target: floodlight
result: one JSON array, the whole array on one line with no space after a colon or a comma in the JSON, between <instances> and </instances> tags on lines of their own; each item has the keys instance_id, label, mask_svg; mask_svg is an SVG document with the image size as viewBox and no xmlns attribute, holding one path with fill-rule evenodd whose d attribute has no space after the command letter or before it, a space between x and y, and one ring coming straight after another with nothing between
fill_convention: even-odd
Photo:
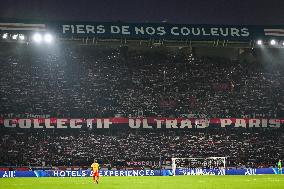
<instances>
[{"instance_id":1,"label":"floodlight","mask_svg":"<svg viewBox=\"0 0 284 189\"><path fill-rule=\"evenodd\" d=\"M22 34L20 34L19 37L20 40L25 40L25 36Z\"/></svg>"},{"instance_id":2,"label":"floodlight","mask_svg":"<svg viewBox=\"0 0 284 189\"><path fill-rule=\"evenodd\" d=\"M44 41L47 43L51 43L53 40L53 36L52 35L47 33L47 34L44 35Z\"/></svg>"},{"instance_id":3,"label":"floodlight","mask_svg":"<svg viewBox=\"0 0 284 189\"><path fill-rule=\"evenodd\" d=\"M272 39L271 41L270 39L270 45L276 45L276 40Z\"/></svg>"},{"instance_id":4,"label":"floodlight","mask_svg":"<svg viewBox=\"0 0 284 189\"><path fill-rule=\"evenodd\" d=\"M256 44L257 42L257 45L262 45L263 43L263 41L261 40L257 40Z\"/></svg>"},{"instance_id":5,"label":"floodlight","mask_svg":"<svg viewBox=\"0 0 284 189\"><path fill-rule=\"evenodd\" d=\"M37 33L33 35L33 40L38 43L40 43L42 40L42 35L38 33Z\"/></svg>"},{"instance_id":6,"label":"floodlight","mask_svg":"<svg viewBox=\"0 0 284 189\"><path fill-rule=\"evenodd\" d=\"M14 34L13 36L12 34L12 39L15 40L18 38L18 34Z\"/></svg>"},{"instance_id":7,"label":"floodlight","mask_svg":"<svg viewBox=\"0 0 284 189\"><path fill-rule=\"evenodd\" d=\"M3 39L7 39L8 37L8 33L4 33L2 36Z\"/></svg>"}]
</instances>

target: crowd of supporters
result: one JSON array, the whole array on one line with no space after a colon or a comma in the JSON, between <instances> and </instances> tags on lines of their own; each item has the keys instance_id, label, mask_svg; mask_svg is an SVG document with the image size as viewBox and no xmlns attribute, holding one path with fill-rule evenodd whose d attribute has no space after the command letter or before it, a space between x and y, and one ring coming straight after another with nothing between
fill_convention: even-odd
<instances>
[{"instance_id":1,"label":"crowd of supporters","mask_svg":"<svg viewBox=\"0 0 284 189\"><path fill-rule=\"evenodd\" d=\"M74 47L57 46L50 49L41 49L36 47L8 46L0 52L0 117L23 117L27 114L44 115L61 118L92 117L177 117L200 116L209 118L220 117L252 117L281 118L284 114L284 65L267 65L258 63L242 63L223 58L197 57L187 54L182 54L178 52L150 50L129 50L122 48L102 48L86 46ZM273 166L277 158L283 158L283 131L274 130L240 131L235 130L229 131L220 129L211 131L191 131L170 132L140 131L120 131L105 133L99 133L88 131L82 131L78 133L66 132L1 132L0 151L0 164L4 166L31 166L52 165L58 166L87 165L92 161L94 157L111 164L129 161L153 161L168 160L172 157L194 157L227 156L230 166Z\"/></svg>"},{"instance_id":2,"label":"crowd of supporters","mask_svg":"<svg viewBox=\"0 0 284 189\"><path fill-rule=\"evenodd\" d=\"M150 161L149 166L159 165L159 161L170 161L172 157L180 158L197 157L227 157L227 166L232 167L267 167L274 166L278 158L283 158L284 135L282 131L270 129L248 130L236 129L231 130L213 129L214 130L174 131L124 130L112 132L108 132L100 133L87 131L75 132L21 132L19 131L2 134L2 139L0 145L0 157L2 166L28 166L32 167L39 166L87 166L96 158L103 164L109 164L113 167L127 166L126 162L133 162Z\"/></svg>"},{"instance_id":3,"label":"crowd of supporters","mask_svg":"<svg viewBox=\"0 0 284 189\"><path fill-rule=\"evenodd\" d=\"M50 115L54 117L105 117L122 116L126 117L145 116L178 117L190 114L204 115L208 117L228 117L255 116L272 118L277 117L283 117L284 103L283 87L284 75L284 65L268 65L254 63L247 64L220 58L196 58L190 55L183 55L178 52L141 50L126 50L114 48L80 47L68 47L60 46L52 49L27 48L17 47L4 49L1 53L0 60L0 114L4 116L10 114L18 115L33 114Z\"/></svg>"}]
</instances>

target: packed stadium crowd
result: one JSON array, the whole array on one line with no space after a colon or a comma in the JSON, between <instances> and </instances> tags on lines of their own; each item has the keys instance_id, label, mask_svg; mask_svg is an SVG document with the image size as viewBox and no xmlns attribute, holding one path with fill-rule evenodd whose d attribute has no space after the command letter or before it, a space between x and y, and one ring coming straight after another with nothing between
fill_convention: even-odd
<instances>
[{"instance_id":1,"label":"packed stadium crowd","mask_svg":"<svg viewBox=\"0 0 284 189\"><path fill-rule=\"evenodd\" d=\"M27 113L52 115L50 117L111 117L115 116L134 117L140 116L179 117L190 114L203 115L207 117L239 117L243 116L256 117L283 117L284 103L283 86L284 76L283 65L278 65L267 67L261 64L250 64L235 62L222 58L196 58L190 55L182 55L178 53L153 51L133 50L126 51L117 48L75 47L63 47L59 50L55 48L50 50L33 48L5 49L1 54L0 63L1 67L0 72L0 113L4 118L6 114L23 115Z\"/></svg>"},{"instance_id":2,"label":"packed stadium crowd","mask_svg":"<svg viewBox=\"0 0 284 189\"><path fill-rule=\"evenodd\" d=\"M270 65L242 63L223 58L202 57L196 58L190 54L184 55L175 52L132 50L127 51L123 48L69 47L59 46L51 49L29 48L7 48L0 52L0 113L2 118L10 114L16 115L37 114L68 118L87 117L182 117L192 115L201 115L208 118L221 117L254 117L277 118L283 117L284 103L284 70L283 65ZM274 166L276 158L283 158L283 131L273 130L260 130L254 131L240 130L241 132L234 130L230 131L220 129L211 131L182 131L178 132L132 131L122 131L99 133L90 131L72 132L1 132L0 155L0 162L2 166L31 166L52 165L57 166L88 165L94 157L106 163L112 163L131 161L155 161L168 160L172 157L195 157L224 156L228 157L229 166Z\"/></svg>"},{"instance_id":3,"label":"packed stadium crowd","mask_svg":"<svg viewBox=\"0 0 284 189\"><path fill-rule=\"evenodd\" d=\"M103 164L109 164L113 167L127 166L126 162L135 162L144 161L157 162L149 167L159 164L159 161L171 161L172 157L180 158L187 157L227 157L227 166L232 167L265 167L274 166L277 158L283 158L284 134L276 130L257 130L259 131L237 130L226 131L219 129L207 131L181 131L177 132L171 131L164 132L158 131L133 131L127 130L105 133L99 133L86 131L76 132L22 132L8 133L2 136L0 148L1 152L0 157L2 166L71 166L87 166L96 158Z\"/></svg>"}]
</instances>

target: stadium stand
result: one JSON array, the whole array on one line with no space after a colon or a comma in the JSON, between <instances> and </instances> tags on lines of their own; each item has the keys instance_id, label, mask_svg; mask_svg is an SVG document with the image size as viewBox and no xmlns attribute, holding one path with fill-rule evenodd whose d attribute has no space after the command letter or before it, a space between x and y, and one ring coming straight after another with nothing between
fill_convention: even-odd
<instances>
[{"instance_id":1,"label":"stadium stand","mask_svg":"<svg viewBox=\"0 0 284 189\"><path fill-rule=\"evenodd\" d=\"M164 161L170 161L171 157L211 157L218 156L229 157L227 162L229 167L269 167L275 165L275 157L283 157L284 135L277 130L260 130L256 131L250 130L228 130L215 129L203 131L182 131L178 132L144 131L118 131L110 133L100 133L84 131L78 132L29 132L20 132L7 134L2 137L1 146L1 166L29 166L34 167L43 165L48 166L88 166L94 156L105 164L111 164L112 167L128 167L126 162L135 162L148 161L153 162L146 167L153 167L158 164L161 159Z\"/></svg>"},{"instance_id":2,"label":"stadium stand","mask_svg":"<svg viewBox=\"0 0 284 189\"><path fill-rule=\"evenodd\" d=\"M283 117L284 102L283 87L284 76L283 71L283 65L272 65L268 68L262 64L248 64L236 62L220 58L197 58L161 53L137 51L131 52L126 56L117 49L102 49L93 47L67 48L58 51L54 50L47 53L43 50L31 49L22 50L10 48L1 53L0 87L1 93L0 114L4 116L10 113L21 115L28 113L39 114L48 114L52 117L112 117L117 114L127 117L143 115L144 116L179 117L185 114L193 113L210 117L240 117L244 116L255 117L267 117L272 118Z\"/></svg>"},{"instance_id":3,"label":"stadium stand","mask_svg":"<svg viewBox=\"0 0 284 189\"><path fill-rule=\"evenodd\" d=\"M49 115L53 117L127 117L181 117L192 114L208 118L220 117L224 118L239 117L282 118L284 110L284 66L277 64L268 66L260 63L249 63L229 60L224 58L186 56L168 51L129 50L126 54L121 48L101 48L89 46L71 47L60 46L50 50L33 48L17 48L9 45L1 52L0 61L0 111L1 117L6 117L11 114L23 117L27 114ZM127 161L152 161L156 162L168 160L172 157L191 157L224 156L229 157L229 166L236 167L250 167L273 166L277 158L283 158L284 134L276 129L267 130L263 129L255 130L239 129L241 130L209 129L208 130L168 132L119 130L114 131L102 132L83 130L79 132L66 131L62 132L42 131L1 131L0 160L1 166L61 166L85 166L90 164L95 153L99 160L114 167L125 167Z\"/></svg>"}]
</instances>

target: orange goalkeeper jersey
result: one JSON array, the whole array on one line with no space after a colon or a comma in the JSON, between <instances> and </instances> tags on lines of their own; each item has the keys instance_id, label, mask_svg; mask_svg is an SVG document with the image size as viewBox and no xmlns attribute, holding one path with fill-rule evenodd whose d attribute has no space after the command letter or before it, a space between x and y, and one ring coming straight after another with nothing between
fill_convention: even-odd
<instances>
[{"instance_id":1,"label":"orange goalkeeper jersey","mask_svg":"<svg viewBox=\"0 0 284 189\"><path fill-rule=\"evenodd\" d=\"M93 163L91 166L94 172L99 171L99 164L97 163Z\"/></svg>"}]
</instances>

